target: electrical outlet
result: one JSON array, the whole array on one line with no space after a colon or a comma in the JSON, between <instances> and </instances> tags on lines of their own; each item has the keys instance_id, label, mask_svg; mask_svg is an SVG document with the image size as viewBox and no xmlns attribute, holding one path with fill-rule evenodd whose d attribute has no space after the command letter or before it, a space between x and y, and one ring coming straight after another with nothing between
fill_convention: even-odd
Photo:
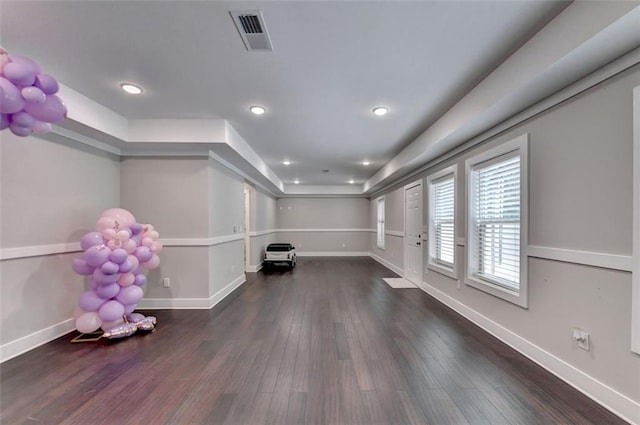
<instances>
[{"instance_id":1,"label":"electrical outlet","mask_svg":"<svg viewBox=\"0 0 640 425\"><path fill-rule=\"evenodd\" d=\"M162 283L163 281L163 287L165 288L169 288L170 286L170 278L166 277L164 277Z\"/></svg>"},{"instance_id":2,"label":"electrical outlet","mask_svg":"<svg viewBox=\"0 0 640 425\"><path fill-rule=\"evenodd\" d=\"M577 328L574 328L573 333L573 339L575 340L578 347L588 351L590 350L590 337L589 333Z\"/></svg>"}]
</instances>

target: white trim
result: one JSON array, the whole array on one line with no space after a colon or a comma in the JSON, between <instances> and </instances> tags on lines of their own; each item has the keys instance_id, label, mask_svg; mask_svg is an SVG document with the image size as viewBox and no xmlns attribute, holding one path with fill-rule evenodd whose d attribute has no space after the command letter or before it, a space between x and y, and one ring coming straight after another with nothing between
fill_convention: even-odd
<instances>
[{"instance_id":1,"label":"white trim","mask_svg":"<svg viewBox=\"0 0 640 425\"><path fill-rule=\"evenodd\" d=\"M640 355L640 85L633 89L633 194L633 228L632 233L633 245L632 249L633 255L631 264L633 269L632 278L632 299L631 350Z\"/></svg>"},{"instance_id":2,"label":"white trim","mask_svg":"<svg viewBox=\"0 0 640 425\"><path fill-rule=\"evenodd\" d=\"M8 248L0 249L0 260L5 260L50 255L71 253L83 251L82 250L79 242L72 242L70 243L52 244L48 245L28 246Z\"/></svg>"},{"instance_id":3,"label":"white trim","mask_svg":"<svg viewBox=\"0 0 640 425\"><path fill-rule=\"evenodd\" d=\"M295 254L299 257L352 257L369 256L369 252L359 252L355 251L341 252L332 252L326 251L328 252L298 252Z\"/></svg>"},{"instance_id":4,"label":"white trim","mask_svg":"<svg viewBox=\"0 0 640 425\"><path fill-rule=\"evenodd\" d=\"M558 261L592 266L624 271L632 272L632 257L628 256L603 253L556 248L537 246L529 246L527 250L527 256Z\"/></svg>"},{"instance_id":5,"label":"white trim","mask_svg":"<svg viewBox=\"0 0 640 425\"><path fill-rule=\"evenodd\" d=\"M277 229L273 232L369 232L372 230L368 228L329 228L325 229L317 228L302 228L300 229Z\"/></svg>"},{"instance_id":6,"label":"white trim","mask_svg":"<svg viewBox=\"0 0 640 425\"><path fill-rule=\"evenodd\" d=\"M246 281L246 276L244 273L235 279L223 288L208 298L170 298L142 299L137 308L142 310L167 309L210 309L221 301L232 292Z\"/></svg>"},{"instance_id":7,"label":"white trim","mask_svg":"<svg viewBox=\"0 0 640 425\"><path fill-rule=\"evenodd\" d=\"M404 235L405 235L403 231L387 230L385 230L385 235L400 237L404 237ZM375 232L375 229L373 229L373 232Z\"/></svg>"},{"instance_id":8,"label":"white trim","mask_svg":"<svg viewBox=\"0 0 640 425\"><path fill-rule=\"evenodd\" d=\"M44 344L68 333L75 329L75 321L71 318L63 321L4 344L0 346L0 363L4 362L26 352L36 348Z\"/></svg>"},{"instance_id":9,"label":"white trim","mask_svg":"<svg viewBox=\"0 0 640 425\"><path fill-rule=\"evenodd\" d=\"M244 233L237 233L228 235L206 238L165 238L160 240L164 246L214 246L244 239Z\"/></svg>"},{"instance_id":10,"label":"white trim","mask_svg":"<svg viewBox=\"0 0 640 425\"><path fill-rule=\"evenodd\" d=\"M369 251L368 255L373 259L397 274L402 277L404 277L404 272L402 268L375 254Z\"/></svg>"},{"instance_id":11,"label":"white trim","mask_svg":"<svg viewBox=\"0 0 640 425\"><path fill-rule=\"evenodd\" d=\"M640 423L640 404L587 374L503 326L469 307L452 297L425 282L422 282L421 289L475 324L556 376L621 418L632 423Z\"/></svg>"},{"instance_id":12,"label":"white trim","mask_svg":"<svg viewBox=\"0 0 640 425\"><path fill-rule=\"evenodd\" d=\"M280 230L272 229L268 229L266 230L250 231L249 233L250 237L257 237L266 235L278 232Z\"/></svg>"},{"instance_id":13,"label":"white trim","mask_svg":"<svg viewBox=\"0 0 640 425\"><path fill-rule=\"evenodd\" d=\"M261 263L257 265L249 265L247 268L247 272L252 272L254 273L260 271L263 267L263 265L265 264Z\"/></svg>"},{"instance_id":14,"label":"white trim","mask_svg":"<svg viewBox=\"0 0 640 425\"><path fill-rule=\"evenodd\" d=\"M210 150L208 152L208 157L216 161L225 167L239 176L242 177L256 186L261 188L269 194L275 196L284 193L281 187L270 181L268 181L280 190L280 193L269 189L258 181L236 167L226 160L221 157L217 154ZM243 156L242 156L245 160L250 161ZM268 178L264 174L263 177ZM227 146L229 146L227 139ZM282 186L282 183L279 184ZM251 165L253 166L253 162Z\"/></svg>"},{"instance_id":15,"label":"white trim","mask_svg":"<svg viewBox=\"0 0 640 425\"><path fill-rule=\"evenodd\" d=\"M122 150L107 143L101 142L65 128L63 128L57 125L53 125L51 131L52 134L63 137L63 138L84 144L92 147L101 151L106 152L120 156L122 155ZM45 135L35 135L47 139L49 138Z\"/></svg>"}]
</instances>

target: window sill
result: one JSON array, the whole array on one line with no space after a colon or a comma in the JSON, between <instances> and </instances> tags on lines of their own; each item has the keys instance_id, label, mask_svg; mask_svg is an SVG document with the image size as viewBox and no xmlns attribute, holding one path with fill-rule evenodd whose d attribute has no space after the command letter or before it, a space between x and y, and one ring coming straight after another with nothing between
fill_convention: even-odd
<instances>
[{"instance_id":1,"label":"window sill","mask_svg":"<svg viewBox=\"0 0 640 425\"><path fill-rule=\"evenodd\" d=\"M429 261L427 265L427 269L432 271L443 275L456 280L458 279L457 274L455 267L455 264L453 268L448 268L433 262Z\"/></svg>"}]
</instances>

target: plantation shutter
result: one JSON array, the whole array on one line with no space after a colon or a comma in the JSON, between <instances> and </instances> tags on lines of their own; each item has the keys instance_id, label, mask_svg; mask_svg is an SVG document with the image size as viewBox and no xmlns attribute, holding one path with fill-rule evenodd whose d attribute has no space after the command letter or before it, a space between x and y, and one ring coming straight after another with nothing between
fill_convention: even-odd
<instances>
[{"instance_id":1,"label":"plantation shutter","mask_svg":"<svg viewBox=\"0 0 640 425\"><path fill-rule=\"evenodd\" d=\"M473 232L473 257L477 262L475 269L478 277L488 280L493 283L514 290L519 290L520 276L520 156L506 158L502 157L496 160L476 165L473 169L473 189L474 197L472 198L474 215Z\"/></svg>"},{"instance_id":2,"label":"plantation shutter","mask_svg":"<svg viewBox=\"0 0 640 425\"><path fill-rule=\"evenodd\" d=\"M454 176L450 175L432 183L433 204L433 231L435 232L434 257L436 262L447 267L453 267L454 263L455 247L454 237L455 233L454 224Z\"/></svg>"}]
</instances>

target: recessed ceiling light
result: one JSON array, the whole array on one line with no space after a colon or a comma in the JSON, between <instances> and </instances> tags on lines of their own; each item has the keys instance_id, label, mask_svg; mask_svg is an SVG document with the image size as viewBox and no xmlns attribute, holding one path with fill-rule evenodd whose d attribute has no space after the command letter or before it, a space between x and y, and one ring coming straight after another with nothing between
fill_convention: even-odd
<instances>
[{"instance_id":1,"label":"recessed ceiling light","mask_svg":"<svg viewBox=\"0 0 640 425\"><path fill-rule=\"evenodd\" d=\"M376 107L371 111L377 116L382 116L386 115L389 111L389 108L381 106L377 107Z\"/></svg>"},{"instance_id":2,"label":"recessed ceiling light","mask_svg":"<svg viewBox=\"0 0 640 425\"><path fill-rule=\"evenodd\" d=\"M281 163L284 164L286 166L290 165L291 163L290 161L286 160Z\"/></svg>"},{"instance_id":3,"label":"recessed ceiling light","mask_svg":"<svg viewBox=\"0 0 640 425\"><path fill-rule=\"evenodd\" d=\"M299 180L295 179L297 180L294 180L294 184L297 184L295 185L299 184Z\"/></svg>"},{"instance_id":4,"label":"recessed ceiling light","mask_svg":"<svg viewBox=\"0 0 640 425\"><path fill-rule=\"evenodd\" d=\"M353 179L352 179L347 182L350 184L354 184L355 183Z\"/></svg>"},{"instance_id":5,"label":"recessed ceiling light","mask_svg":"<svg viewBox=\"0 0 640 425\"><path fill-rule=\"evenodd\" d=\"M144 91L141 87L128 83L123 83L119 86L126 92L135 95L140 94Z\"/></svg>"},{"instance_id":6,"label":"recessed ceiling light","mask_svg":"<svg viewBox=\"0 0 640 425\"><path fill-rule=\"evenodd\" d=\"M366 161L366 160L362 162L362 165L366 166L370 165L370 161Z\"/></svg>"},{"instance_id":7,"label":"recessed ceiling light","mask_svg":"<svg viewBox=\"0 0 640 425\"><path fill-rule=\"evenodd\" d=\"M256 106L252 106L248 109L254 114L257 115L261 115L265 113L266 111L267 110L263 107L255 105Z\"/></svg>"}]
</instances>

